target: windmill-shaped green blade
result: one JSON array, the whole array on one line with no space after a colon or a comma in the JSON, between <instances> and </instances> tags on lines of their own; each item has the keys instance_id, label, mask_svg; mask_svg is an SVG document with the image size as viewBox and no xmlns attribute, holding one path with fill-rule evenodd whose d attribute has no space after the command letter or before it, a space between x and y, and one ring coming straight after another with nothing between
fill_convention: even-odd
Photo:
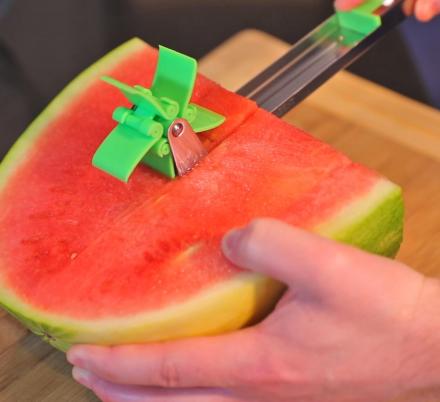
<instances>
[{"instance_id":1,"label":"windmill-shaped green blade","mask_svg":"<svg viewBox=\"0 0 440 402\"><path fill-rule=\"evenodd\" d=\"M155 97L150 90L137 85L137 86L132 87L111 77L103 76L102 80L119 89L129 101L146 114L157 115L166 120L172 119L176 117L179 109L177 103L170 100L165 104Z\"/></svg>"},{"instance_id":2,"label":"windmill-shaped green blade","mask_svg":"<svg viewBox=\"0 0 440 402\"><path fill-rule=\"evenodd\" d=\"M156 71L151 90L154 96L161 98L168 98L174 100L179 105L179 117L182 117L185 110L188 105L192 95L197 74L197 61L190 57L163 46L159 46L159 57Z\"/></svg>"},{"instance_id":3,"label":"windmill-shaped green blade","mask_svg":"<svg viewBox=\"0 0 440 402\"><path fill-rule=\"evenodd\" d=\"M146 96L146 92L142 93L134 88L111 77L104 76L100 78L107 83L119 89L130 102L135 105L138 105L149 100Z\"/></svg>"},{"instance_id":4,"label":"windmill-shaped green blade","mask_svg":"<svg viewBox=\"0 0 440 402\"><path fill-rule=\"evenodd\" d=\"M103 170L122 181L127 182L130 176L136 167L142 160L147 153L160 141L161 135L157 136L149 136L143 135L131 128L118 124L107 137L96 152L93 158L92 164L102 170Z\"/></svg>"},{"instance_id":5,"label":"windmill-shaped green blade","mask_svg":"<svg viewBox=\"0 0 440 402\"><path fill-rule=\"evenodd\" d=\"M197 133L213 129L219 126L225 121L225 117L221 115L202 107L197 105L191 104L191 106L195 108L195 118L190 122L193 129Z\"/></svg>"},{"instance_id":6,"label":"windmill-shaped green blade","mask_svg":"<svg viewBox=\"0 0 440 402\"><path fill-rule=\"evenodd\" d=\"M123 181L127 181L137 165L142 162L170 178L174 178L177 172L182 175L183 170L176 169L176 162L179 157L175 143L171 144L169 138L171 128L175 122L183 121L189 128L184 130L184 135L179 136L181 143L185 142L184 153L189 156L190 166L185 166L185 171L191 169L206 152L201 152L203 146L194 133L212 129L223 123L225 118L218 114L195 104L189 104L194 87L197 74L197 62L192 58L174 51L165 47L160 47L158 63L151 90L138 85L131 86L110 77L103 77L104 81L120 90L133 105L131 109L119 107L113 112L113 119L120 124L110 133L97 150L93 158L93 165Z\"/></svg>"},{"instance_id":7,"label":"windmill-shaped green blade","mask_svg":"<svg viewBox=\"0 0 440 402\"><path fill-rule=\"evenodd\" d=\"M193 91L197 74L197 60L160 45L159 49L160 55L152 87L153 94L158 97L170 98L176 101L179 105L179 116L189 121L193 130L199 132L210 130L220 125L225 121L224 117L203 107L193 104L189 104Z\"/></svg>"}]
</instances>

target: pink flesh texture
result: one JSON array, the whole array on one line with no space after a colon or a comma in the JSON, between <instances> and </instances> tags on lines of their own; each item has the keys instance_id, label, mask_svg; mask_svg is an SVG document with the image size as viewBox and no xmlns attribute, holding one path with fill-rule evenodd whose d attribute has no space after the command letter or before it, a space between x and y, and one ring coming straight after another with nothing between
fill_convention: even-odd
<instances>
[{"instance_id":1,"label":"pink flesh texture","mask_svg":"<svg viewBox=\"0 0 440 402\"><path fill-rule=\"evenodd\" d=\"M115 107L127 104L117 90L97 81L72 103L63 114L46 128L3 192L0 201L0 254L2 261L1 274L13 290L29 303L42 310L80 319L117 317L155 310L185 301L212 285L222 282L241 272L226 261L220 251L220 237L230 228L243 225L256 216L275 217L306 228L326 220L350 201L365 195L378 180L377 174L352 163L344 156L327 145L255 107L253 103L227 91L200 75L192 101L227 116L227 123L203 136L210 153L195 170L185 177L170 181L146 167L138 167L127 185L94 168L90 161L100 143L114 126L111 115ZM150 87L156 61L156 52L148 47L130 56L108 75L126 82ZM184 258L177 258L191 246L198 246Z\"/></svg>"}]
</instances>

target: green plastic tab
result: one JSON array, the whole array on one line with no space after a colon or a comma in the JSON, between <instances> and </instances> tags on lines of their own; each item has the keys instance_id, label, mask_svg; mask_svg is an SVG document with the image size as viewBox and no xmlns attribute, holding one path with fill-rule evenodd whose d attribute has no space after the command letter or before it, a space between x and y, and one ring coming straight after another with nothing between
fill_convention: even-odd
<instances>
[{"instance_id":1,"label":"green plastic tab","mask_svg":"<svg viewBox=\"0 0 440 402\"><path fill-rule=\"evenodd\" d=\"M341 11L337 10L336 13L339 24L342 28L354 32L359 33L364 37L369 35L379 28L381 25L381 20L380 16L374 15L373 12L379 8L383 4L383 0L368 0L359 6L349 11Z\"/></svg>"},{"instance_id":2,"label":"green plastic tab","mask_svg":"<svg viewBox=\"0 0 440 402\"><path fill-rule=\"evenodd\" d=\"M160 172L164 175L172 179L176 177L176 172L173 159L171 154L171 150L167 139L161 138L154 146L151 152L147 154L142 162L155 170Z\"/></svg>"},{"instance_id":3,"label":"green plastic tab","mask_svg":"<svg viewBox=\"0 0 440 402\"><path fill-rule=\"evenodd\" d=\"M135 130L119 124L104 141L95 154L92 162L94 166L98 167L122 181L127 182L131 174L138 164L142 161L145 156L160 139L152 136L144 135Z\"/></svg>"},{"instance_id":4,"label":"green plastic tab","mask_svg":"<svg viewBox=\"0 0 440 402\"><path fill-rule=\"evenodd\" d=\"M192 127L195 132L201 132L205 131L210 130L220 125L225 121L224 117L209 110L200 106L194 105L189 105L194 107L194 111L195 117L191 121L187 119L191 124ZM181 117L185 118L185 115Z\"/></svg>"},{"instance_id":5,"label":"green plastic tab","mask_svg":"<svg viewBox=\"0 0 440 402\"><path fill-rule=\"evenodd\" d=\"M160 45L157 68L151 89L145 88L139 85L131 86L110 77L102 77L104 81L120 90L133 105L131 109L120 107L116 108L113 114L113 118L118 124L102 143L94 155L92 164L96 167L123 181L127 182L137 165L141 162L160 172L170 178L176 177L176 168L168 140L168 129L175 119L180 118L187 120L194 132L202 132L219 126L225 121L225 117L198 105L189 103L192 95L197 74L197 63L194 59Z\"/></svg>"},{"instance_id":6,"label":"green plastic tab","mask_svg":"<svg viewBox=\"0 0 440 402\"><path fill-rule=\"evenodd\" d=\"M166 97L175 100L179 107L179 111L183 112L189 102L192 95L197 73L197 61L194 59L162 46L159 46L160 55L156 72L151 89L155 96L159 97Z\"/></svg>"}]
</instances>

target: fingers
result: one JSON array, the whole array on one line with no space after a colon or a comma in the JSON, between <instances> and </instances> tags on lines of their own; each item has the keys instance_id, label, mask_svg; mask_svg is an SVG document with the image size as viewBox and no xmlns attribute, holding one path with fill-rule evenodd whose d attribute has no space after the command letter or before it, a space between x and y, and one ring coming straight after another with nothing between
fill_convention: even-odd
<instances>
[{"instance_id":1,"label":"fingers","mask_svg":"<svg viewBox=\"0 0 440 402\"><path fill-rule=\"evenodd\" d=\"M92 390L103 402L161 402L165 400L168 402L203 402L207 401L214 402L236 402L226 391L219 389L192 389L176 390L146 387L115 384L104 380L92 373L78 368L74 368L72 374L75 380L86 387Z\"/></svg>"},{"instance_id":2,"label":"fingers","mask_svg":"<svg viewBox=\"0 0 440 402\"><path fill-rule=\"evenodd\" d=\"M335 3L335 7L339 10L343 10L343 11L352 9L353 8L363 3L366 0L336 0Z\"/></svg>"},{"instance_id":3,"label":"fingers","mask_svg":"<svg viewBox=\"0 0 440 402\"><path fill-rule=\"evenodd\" d=\"M359 258L357 251L300 229L272 219L257 219L244 228L231 231L223 240L223 249L225 256L238 266L270 276L294 287L308 288L313 281L318 278L333 265L340 270L343 265L349 265ZM343 257L346 260L344 264L340 264Z\"/></svg>"},{"instance_id":4,"label":"fingers","mask_svg":"<svg viewBox=\"0 0 440 402\"><path fill-rule=\"evenodd\" d=\"M398 263L388 259L368 254L352 247L337 243L278 221L269 219L259 219L242 229L233 231L224 238L223 243L224 254L235 264L243 268L258 272L282 281L292 288L297 296L303 295L321 300L333 298L337 295L339 300L342 297L348 298L352 292L359 296L364 290L370 292L374 286L377 292L384 290L388 284L393 288L393 283L399 275L400 270L409 270Z\"/></svg>"},{"instance_id":5,"label":"fingers","mask_svg":"<svg viewBox=\"0 0 440 402\"><path fill-rule=\"evenodd\" d=\"M310 280L310 275L318 274L323 261L318 256L337 250L338 246L324 239L302 230L278 221L270 219L257 219L244 228L231 231L223 240L223 251L226 257L236 265L274 278L290 286L299 287L307 287Z\"/></svg>"},{"instance_id":6,"label":"fingers","mask_svg":"<svg viewBox=\"0 0 440 402\"><path fill-rule=\"evenodd\" d=\"M254 329L250 328L245 330L228 335L206 338L197 338L173 342L153 344L110 347L86 346L75 346L70 349L67 355L69 362L76 366L87 370L104 379L114 383L175 388L230 386L245 383L253 365L261 366L266 358L265 351Z\"/></svg>"},{"instance_id":7,"label":"fingers","mask_svg":"<svg viewBox=\"0 0 440 402\"><path fill-rule=\"evenodd\" d=\"M409 16L413 14L414 13L415 5L417 0L406 0L403 5L403 9L406 15Z\"/></svg>"},{"instance_id":8,"label":"fingers","mask_svg":"<svg viewBox=\"0 0 440 402\"><path fill-rule=\"evenodd\" d=\"M440 0L406 0L403 7L406 14L409 15L415 14L416 18L422 22L426 22L430 20L436 16L440 14ZM365 0L335 0L335 7L340 10L349 10L363 3Z\"/></svg>"},{"instance_id":9,"label":"fingers","mask_svg":"<svg viewBox=\"0 0 440 402\"><path fill-rule=\"evenodd\" d=\"M440 0L418 0L415 5L415 9L414 12L417 19L423 22L427 22L440 13Z\"/></svg>"}]
</instances>

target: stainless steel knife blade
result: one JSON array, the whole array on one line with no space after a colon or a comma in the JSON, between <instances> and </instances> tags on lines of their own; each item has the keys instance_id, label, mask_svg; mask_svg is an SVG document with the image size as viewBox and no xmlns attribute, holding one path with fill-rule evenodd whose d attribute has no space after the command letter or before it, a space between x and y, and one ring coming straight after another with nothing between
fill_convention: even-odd
<instances>
[{"instance_id":1,"label":"stainless steel knife blade","mask_svg":"<svg viewBox=\"0 0 440 402\"><path fill-rule=\"evenodd\" d=\"M351 64L375 44L388 32L394 28L406 18L402 9L403 0L384 0L383 4L373 13L382 17L382 25L375 31L367 36L352 31L348 31L338 23L336 16L331 17L298 42L283 56L238 90L237 93L253 100L262 108L278 116L285 114L336 73ZM349 44L345 43L347 35L355 36L359 35L358 39Z\"/></svg>"}]
</instances>

